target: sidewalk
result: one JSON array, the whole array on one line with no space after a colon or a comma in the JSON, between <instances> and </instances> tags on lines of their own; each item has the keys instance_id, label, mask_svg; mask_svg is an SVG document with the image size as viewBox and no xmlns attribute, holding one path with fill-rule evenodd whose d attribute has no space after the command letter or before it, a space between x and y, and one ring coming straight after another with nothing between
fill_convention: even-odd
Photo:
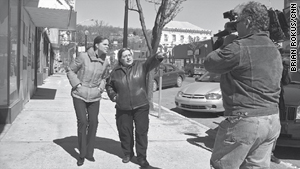
<instances>
[{"instance_id":1,"label":"sidewalk","mask_svg":"<svg viewBox=\"0 0 300 169\"><path fill-rule=\"evenodd\" d=\"M114 103L109 100L101 100L100 105L99 124L97 134L95 151L94 156L97 162L90 162L86 160L83 166L79 167L75 164L78 156L77 143L77 129L76 118L70 94L71 87L65 74L56 74L47 78L44 84L38 88L36 93L11 125L6 125L0 135L0 169L71 169L75 168L90 169L136 169L140 168L135 158L130 162L126 164L121 162L122 154L115 122L115 112ZM148 152L148 160L153 169L209 169L210 149L213 145L213 139L208 136L209 129L169 110L163 108L160 119L156 116L159 114L155 111L150 113L150 120Z\"/></svg>"}]
</instances>

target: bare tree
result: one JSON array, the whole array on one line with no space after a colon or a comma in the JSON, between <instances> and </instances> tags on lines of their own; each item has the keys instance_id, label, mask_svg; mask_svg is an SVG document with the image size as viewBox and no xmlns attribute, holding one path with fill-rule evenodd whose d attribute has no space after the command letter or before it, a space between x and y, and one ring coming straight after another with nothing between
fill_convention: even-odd
<instances>
[{"instance_id":1,"label":"bare tree","mask_svg":"<svg viewBox=\"0 0 300 169\"><path fill-rule=\"evenodd\" d=\"M88 32L87 39L88 42L93 42L93 40L96 36L100 35L105 37L109 37L111 30L107 23L101 20L94 20L94 23L91 25L85 25L77 24L76 27L76 41L80 43L83 43L85 40L85 31L87 31Z\"/></svg>"},{"instance_id":2,"label":"bare tree","mask_svg":"<svg viewBox=\"0 0 300 169\"><path fill-rule=\"evenodd\" d=\"M190 35L189 37L189 42L190 42L188 46L191 51L192 51L193 57L193 63L199 63L199 58L196 57L196 51L199 50L198 56L199 54L200 56L200 50L202 49L199 49L205 45L201 43L200 43L196 37L194 38L193 39Z\"/></svg>"},{"instance_id":3,"label":"bare tree","mask_svg":"<svg viewBox=\"0 0 300 169\"><path fill-rule=\"evenodd\" d=\"M159 44L161 37L162 31L165 25L175 18L175 16L182 10L181 5L185 0L145 0L148 2L152 3L156 6L158 6L158 8L153 28L152 29L152 35L151 40L148 38L147 33L143 11L140 0L135 0L136 4L136 9L131 3L129 6L129 10L135 11L139 13L139 17L141 25L146 42L149 52L149 56L151 56L157 52L159 45ZM151 71L148 76L147 80L148 86L148 98L150 102L150 109L153 110L153 87L154 71Z\"/></svg>"}]
</instances>

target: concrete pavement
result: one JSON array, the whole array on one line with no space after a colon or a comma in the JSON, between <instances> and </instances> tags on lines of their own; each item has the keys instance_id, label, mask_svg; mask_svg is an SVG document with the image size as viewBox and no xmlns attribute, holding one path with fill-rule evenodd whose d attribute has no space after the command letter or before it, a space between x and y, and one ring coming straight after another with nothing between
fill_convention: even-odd
<instances>
[{"instance_id":1,"label":"concrete pavement","mask_svg":"<svg viewBox=\"0 0 300 169\"><path fill-rule=\"evenodd\" d=\"M77 143L77 129L76 118L70 94L71 88L65 74L54 74L46 79L44 84L38 88L36 93L16 119L13 124L2 126L3 131L0 134L0 169L71 169L75 168L90 169L131 169L140 168L134 157L131 163L125 164L121 162L122 153L115 123L115 112L114 103L109 100L101 100L100 105L99 124L97 134L95 151L94 156L97 162L90 162L86 160L83 166L79 167L75 164L78 156ZM161 118L157 118L158 112L157 104L154 111L150 113L149 143L148 150L148 160L152 168L157 169L209 169L209 161L213 144L213 138L208 136L212 130L198 123L192 121L169 110L162 108Z\"/></svg>"}]
</instances>

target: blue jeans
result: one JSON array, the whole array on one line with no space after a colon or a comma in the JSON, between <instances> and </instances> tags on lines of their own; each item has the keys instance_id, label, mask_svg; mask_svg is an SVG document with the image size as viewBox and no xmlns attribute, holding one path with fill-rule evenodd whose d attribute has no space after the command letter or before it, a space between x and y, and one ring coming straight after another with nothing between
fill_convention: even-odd
<instances>
[{"instance_id":1,"label":"blue jeans","mask_svg":"<svg viewBox=\"0 0 300 169\"><path fill-rule=\"evenodd\" d=\"M273 115L253 117L242 117L240 116L230 117L226 119L220 123L217 135L215 141L214 147L211 158L211 166L216 169L270 169L270 158L272 150L273 145L275 141L279 136L281 127L279 119L279 114L273 114Z\"/></svg>"}]
</instances>

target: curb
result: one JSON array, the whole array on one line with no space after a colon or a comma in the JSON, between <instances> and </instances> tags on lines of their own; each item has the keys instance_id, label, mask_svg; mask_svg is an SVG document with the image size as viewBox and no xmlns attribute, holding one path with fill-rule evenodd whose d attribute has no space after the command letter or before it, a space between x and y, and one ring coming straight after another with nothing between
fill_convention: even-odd
<instances>
[{"instance_id":1,"label":"curb","mask_svg":"<svg viewBox=\"0 0 300 169\"><path fill-rule=\"evenodd\" d=\"M161 109L163 109L163 110L173 114L179 117L189 121L190 122L197 125L206 131L211 130L209 127L205 126L202 124L194 120L188 118L182 115L177 113L162 106L161 105ZM154 107L158 108L159 106L158 104L153 102Z\"/></svg>"}]
</instances>

